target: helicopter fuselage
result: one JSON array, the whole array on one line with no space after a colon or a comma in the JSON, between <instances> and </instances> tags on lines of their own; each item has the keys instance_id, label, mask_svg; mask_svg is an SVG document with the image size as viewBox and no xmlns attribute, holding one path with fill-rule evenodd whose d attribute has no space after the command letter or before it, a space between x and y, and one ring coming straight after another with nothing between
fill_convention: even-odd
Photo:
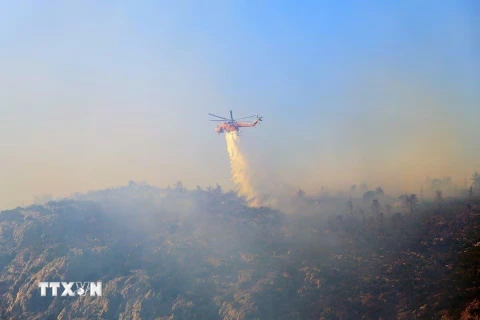
<instances>
[{"instance_id":1,"label":"helicopter fuselage","mask_svg":"<svg viewBox=\"0 0 480 320\"><path fill-rule=\"evenodd\" d=\"M239 131L239 127L234 124L228 123L223 123L225 124L221 124L216 127L215 130L218 133L224 133L224 132L228 133L233 132L237 132Z\"/></svg>"},{"instance_id":2,"label":"helicopter fuselage","mask_svg":"<svg viewBox=\"0 0 480 320\"><path fill-rule=\"evenodd\" d=\"M242 122L226 122L217 126L215 130L218 134L226 132L227 133L238 132L240 127L252 127L256 125L260 120L261 122L261 118L260 118L250 123Z\"/></svg>"}]
</instances>

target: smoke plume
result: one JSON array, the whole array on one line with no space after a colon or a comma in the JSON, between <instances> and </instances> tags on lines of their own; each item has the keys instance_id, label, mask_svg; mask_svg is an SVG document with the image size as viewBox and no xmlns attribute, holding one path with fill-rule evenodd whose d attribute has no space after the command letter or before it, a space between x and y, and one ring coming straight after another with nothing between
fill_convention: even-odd
<instances>
[{"instance_id":1,"label":"smoke plume","mask_svg":"<svg viewBox=\"0 0 480 320\"><path fill-rule=\"evenodd\" d=\"M231 178L236 188L237 193L241 196L245 197L248 204L254 207L259 205L258 194L251 181L251 174L246 160L240 149L239 140L240 139L236 132L232 133L225 133L227 149L229 155L231 171Z\"/></svg>"}]
</instances>

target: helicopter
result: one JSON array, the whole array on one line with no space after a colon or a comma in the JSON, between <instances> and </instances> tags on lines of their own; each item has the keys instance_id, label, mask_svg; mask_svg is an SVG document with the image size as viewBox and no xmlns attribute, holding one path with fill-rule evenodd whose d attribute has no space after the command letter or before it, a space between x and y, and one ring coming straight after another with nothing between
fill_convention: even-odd
<instances>
[{"instance_id":1,"label":"helicopter","mask_svg":"<svg viewBox=\"0 0 480 320\"><path fill-rule=\"evenodd\" d=\"M225 123L218 125L215 129L216 134L239 132L239 128L244 127L254 127L258 122L262 121L262 116L255 115L244 117L238 119L234 119L232 111L230 109L230 119L222 117L209 113L209 115L219 119L212 119L209 121L220 121ZM248 119L251 118L257 118L251 122L237 122L240 120Z\"/></svg>"}]
</instances>

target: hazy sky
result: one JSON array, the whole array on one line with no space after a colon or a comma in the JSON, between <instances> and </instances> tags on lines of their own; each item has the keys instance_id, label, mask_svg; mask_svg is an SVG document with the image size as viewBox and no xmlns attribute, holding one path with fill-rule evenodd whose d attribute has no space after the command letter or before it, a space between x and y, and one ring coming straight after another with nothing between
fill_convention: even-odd
<instances>
[{"instance_id":1,"label":"hazy sky","mask_svg":"<svg viewBox=\"0 0 480 320\"><path fill-rule=\"evenodd\" d=\"M180 180L190 187L220 183L229 189L229 166L224 138L214 133L215 122L209 122L208 111L226 116L231 108L238 117L260 113L265 120L254 130L244 130L242 145L260 182L267 188L286 184L314 191L323 185L340 187L363 181L393 189L397 186L410 187L427 175L452 175L460 184L464 176L480 169L479 121L480 117L480 6L477 1L405 1L394 3L380 1L288 1L0 1L0 209L31 203L35 195L65 196L73 192L122 185L132 180L163 186Z\"/></svg>"}]
</instances>

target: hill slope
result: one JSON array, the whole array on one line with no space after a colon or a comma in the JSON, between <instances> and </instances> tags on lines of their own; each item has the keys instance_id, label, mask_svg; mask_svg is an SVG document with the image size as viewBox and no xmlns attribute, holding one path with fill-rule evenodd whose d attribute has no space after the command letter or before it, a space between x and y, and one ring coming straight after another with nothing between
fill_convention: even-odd
<instances>
[{"instance_id":1,"label":"hill slope","mask_svg":"<svg viewBox=\"0 0 480 320\"><path fill-rule=\"evenodd\" d=\"M442 207L424 202L413 212L399 210L394 214L355 213L346 215L304 214L287 215L267 208L251 209L232 193L223 193L219 190L163 190L147 186L131 186L79 195L75 199L3 211L0 216L0 318L5 319L318 319L478 319L480 303L480 261L480 201L450 199ZM38 281L103 281L103 297L40 297Z\"/></svg>"}]
</instances>

